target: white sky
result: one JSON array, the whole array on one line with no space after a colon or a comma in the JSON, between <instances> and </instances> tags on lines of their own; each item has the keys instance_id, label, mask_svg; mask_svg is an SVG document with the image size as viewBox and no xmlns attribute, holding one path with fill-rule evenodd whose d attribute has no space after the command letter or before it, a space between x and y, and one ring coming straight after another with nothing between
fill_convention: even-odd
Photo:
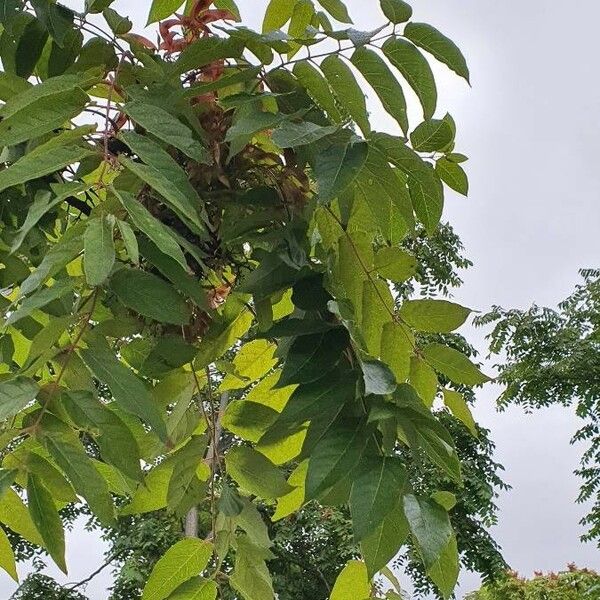
<instances>
[{"instance_id":1,"label":"white sky","mask_svg":"<svg viewBox=\"0 0 600 600\"><path fill-rule=\"evenodd\" d=\"M446 215L461 237L476 267L465 273L465 286L455 295L460 302L482 311L497 303L509 307L525 307L533 302L552 306L566 296L578 281L577 270L582 267L600 267L598 228L600 222L598 148L600 121L594 117L600 107L600 86L597 73L599 5L597 0L581 0L568 6L557 0L414 0L415 20L431 23L453 38L465 53L472 73L472 89L444 68L436 68L440 91L439 114L450 111L458 123L458 150L472 157L467 166L472 187L469 200L448 193ZM500 498L500 523L494 532L509 563L522 574L531 575L534 570L560 570L570 562L600 570L600 554L595 546L578 542L582 530L577 523L586 510L575 504L579 482L573 474L582 449L570 446L568 441L579 425L571 410L552 408L527 416L515 408L498 415L493 404L500 390L491 385L479 395L475 417L490 429L497 446L497 459L506 466L505 478L514 489ZM78 527L67 539L71 582L89 575L101 561L102 543ZM377 0L347 0L357 29L373 29L382 22ZM122 13L133 13L137 24L144 22L150 2L117 0L113 6ZM246 22L256 26L267 0L238 0ZM111 579L108 571L86 589L91 600L104 600ZM378 129L392 126L375 101L371 106ZM460 595L478 586L477 577L463 573ZM15 585L0 573L0 598L8 597ZM483 333L477 330L469 337L484 352ZM84 2L72 0L66 4L79 8Z\"/></svg>"}]
</instances>

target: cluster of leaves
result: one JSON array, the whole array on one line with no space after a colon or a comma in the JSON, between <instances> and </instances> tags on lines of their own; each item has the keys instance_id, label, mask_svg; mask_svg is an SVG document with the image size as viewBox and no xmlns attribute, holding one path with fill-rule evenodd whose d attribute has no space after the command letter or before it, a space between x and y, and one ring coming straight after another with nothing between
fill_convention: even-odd
<instances>
[{"instance_id":1,"label":"cluster of leaves","mask_svg":"<svg viewBox=\"0 0 600 600\"><path fill-rule=\"evenodd\" d=\"M510 573L501 581L485 585L481 590L469 594L465 600L543 600L551 598L553 600L583 600L597 598L600 593L600 575L588 569L579 569L573 565L569 565L568 570L563 572L546 574L538 573L530 580L520 577L515 573Z\"/></svg>"},{"instance_id":2,"label":"cluster of leaves","mask_svg":"<svg viewBox=\"0 0 600 600\"><path fill-rule=\"evenodd\" d=\"M584 280L569 297L560 304L557 310L535 306L527 310L507 310L497 307L475 321L481 325L495 324L490 336L490 349L493 354L503 354L503 363L498 366L500 374L499 381L507 387L500 398L500 407L515 404L531 410L555 404L567 406L575 405L577 415L586 422L574 437L573 442L584 441L588 447L583 455L581 466L577 472L584 482L578 499L581 502L592 502L591 512L581 522L590 528L584 539L600 541L600 272L596 270L585 270L580 273Z\"/></svg>"},{"instance_id":3,"label":"cluster of leaves","mask_svg":"<svg viewBox=\"0 0 600 600\"><path fill-rule=\"evenodd\" d=\"M455 124L449 115L436 120L437 89L423 49L468 81L469 73L461 51L433 26L410 21L413 10L401 0L380 1L387 23L375 33L333 28L330 19L351 22L342 1L322 0L322 12L309 0L269 2L262 34L236 24L240 17L233 1L189 0L183 12L159 23L160 44L130 32L131 22L111 9L109 0L87 0L85 14L77 14L49 0L10 0L2 12L0 109L2 310L0 413L3 460L0 476L0 523L45 550L65 572L63 524L58 510L83 498L99 523L112 528L118 518L166 509L180 518L200 505L209 516L204 539L192 534L170 547L154 567L143 592L144 600L211 598L233 593L248 600L274 598L273 583L266 563L274 557L268 528L257 506L271 506L273 522L288 518L313 499L323 506L348 506L362 560L349 561L331 591L332 600L381 598L372 578L381 571L397 590L385 594L394 599L402 592L387 566L409 537L426 573L444 597L451 596L459 571L458 543L449 517L456 500L450 489L422 490L397 449L408 449L415 461L435 464L454 487L463 485L462 469L453 436L432 408L436 396L477 435L466 399L454 386L473 387L488 380L465 354L444 339L467 320L471 310L442 299L399 300L391 290L419 274L417 258L399 246L421 226L429 235L437 229L443 211L444 185L466 194L465 156L454 152ZM366 80L406 137L373 132L357 74ZM424 121L410 132L401 75L422 104ZM168 18L180 2L154 0L149 22ZM15 576L14 557L8 538L0 534L0 565ZM104 33L89 16L101 13L112 33ZM222 445L223 431L240 443Z\"/></svg>"}]
</instances>

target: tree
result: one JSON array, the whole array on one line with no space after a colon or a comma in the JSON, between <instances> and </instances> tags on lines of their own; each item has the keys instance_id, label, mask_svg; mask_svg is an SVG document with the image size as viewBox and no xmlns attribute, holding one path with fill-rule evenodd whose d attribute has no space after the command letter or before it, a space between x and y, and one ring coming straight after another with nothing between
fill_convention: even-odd
<instances>
[{"instance_id":1,"label":"tree","mask_svg":"<svg viewBox=\"0 0 600 600\"><path fill-rule=\"evenodd\" d=\"M489 313L477 319L479 325L495 324L490 336L490 349L493 354L503 354L503 363L498 365L500 372L499 379L506 387L499 400L500 407L515 404L531 410L555 404L576 407L576 413L585 423L574 437L573 442L582 441L589 445L582 457L581 466L577 471L583 482L578 502L593 502L590 512L582 521L589 529L583 540L600 542L600 286L600 270L581 270L583 281L568 298L559 304L558 310L534 306L527 310L505 310L497 306Z\"/></svg>"},{"instance_id":2,"label":"tree","mask_svg":"<svg viewBox=\"0 0 600 600\"><path fill-rule=\"evenodd\" d=\"M452 593L458 573L458 546L449 515L451 496L447 488L425 493L396 450L407 446L415 460L430 460L458 487L463 480L455 440L431 406L442 385L477 386L489 379L444 337L462 325L472 311L446 300L394 298L389 284L403 284L420 271L415 257L398 246L421 224L430 236L438 227L443 207L443 183L466 194L465 157L454 152L455 124L450 115L435 120L436 85L423 49L468 81L469 73L460 50L434 27L410 21L412 9L401 0L381 0L387 23L374 33L332 27L328 14L341 23L351 21L343 2L322 2L324 13L307 0L269 3L262 34L235 24L240 18L234 2L192 1L172 19L173 3L154 0L148 22L159 22L160 45L131 32L131 22L111 9L109 0L87 0L85 14L77 14L51 1L12 1L1 14L2 99L0 192L2 196L3 377L0 390L4 450L0 523L42 548L66 571L61 509L82 497L98 522L112 528L120 518L164 510L186 519L186 535L159 559L145 587L144 598L238 595L248 600L273 598L273 585L267 565L274 553L259 507L269 506L275 520L293 515L307 502L348 506L362 560L351 560L339 574L331 597L381 597L372 580L410 537L427 574L446 598ZM361 73L406 135L409 130L399 72L421 101L424 119L407 138L371 131L365 100L354 74ZM467 403L460 391L447 388L442 395L455 414L472 425ZM3 566L14 572L11 545L3 538ZM101 13L111 33L99 28L88 15ZM222 443L229 435L243 443Z\"/></svg>"},{"instance_id":3,"label":"tree","mask_svg":"<svg viewBox=\"0 0 600 600\"><path fill-rule=\"evenodd\" d=\"M600 590L600 576L593 571L586 569L579 569L574 565L569 565L568 570L558 573L550 573L545 575L541 573L536 573L534 578L529 580L520 577L515 573L511 573L502 581L485 585L482 589L467 596L465 600L541 600L547 598L554 600L578 600L597 597Z\"/></svg>"}]
</instances>

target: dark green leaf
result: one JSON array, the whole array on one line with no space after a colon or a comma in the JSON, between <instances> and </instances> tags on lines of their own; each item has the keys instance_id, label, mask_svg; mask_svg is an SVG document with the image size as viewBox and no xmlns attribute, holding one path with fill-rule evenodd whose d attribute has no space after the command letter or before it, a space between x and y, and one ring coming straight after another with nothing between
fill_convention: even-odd
<instances>
[{"instance_id":1,"label":"dark green leaf","mask_svg":"<svg viewBox=\"0 0 600 600\"><path fill-rule=\"evenodd\" d=\"M381 57L371 49L359 47L352 56L352 62L375 91L387 112L397 121L405 135L409 127L406 102L402 87L390 69Z\"/></svg>"},{"instance_id":2,"label":"dark green leaf","mask_svg":"<svg viewBox=\"0 0 600 600\"><path fill-rule=\"evenodd\" d=\"M121 15L111 8L107 7L102 12L104 18L114 34L117 35L122 35L128 33L131 29L133 25L130 19Z\"/></svg>"},{"instance_id":3,"label":"dark green leaf","mask_svg":"<svg viewBox=\"0 0 600 600\"><path fill-rule=\"evenodd\" d=\"M408 21L412 15L412 7L402 0L381 0L381 7L386 17L394 24L402 23Z\"/></svg>"},{"instance_id":4,"label":"dark green leaf","mask_svg":"<svg viewBox=\"0 0 600 600\"><path fill-rule=\"evenodd\" d=\"M399 497L403 494L407 481L406 471L399 458L391 457L378 457L372 456L363 458L359 466L359 474L353 481L350 500L350 506L355 539L359 542L377 529L397 503Z\"/></svg>"},{"instance_id":5,"label":"dark green leaf","mask_svg":"<svg viewBox=\"0 0 600 600\"><path fill-rule=\"evenodd\" d=\"M67 570L65 559L65 543L63 525L52 496L39 479L33 475L29 475L27 482L27 490L28 506L33 522L40 533L47 549L50 555L62 571L66 574Z\"/></svg>"},{"instance_id":6,"label":"dark green leaf","mask_svg":"<svg viewBox=\"0 0 600 600\"><path fill-rule=\"evenodd\" d=\"M352 24L352 20L348 14L348 10L345 4L342 0L318 0L323 7L333 18L342 23Z\"/></svg>"},{"instance_id":7,"label":"dark green leaf","mask_svg":"<svg viewBox=\"0 0 600 600\"><path fill-rule=\"evenodd\" d=\"M429 119L420 124L411 134L411 142L414 149L420 152L433 152L442 151L454 140L454 131L447 119Z\"/></svg>"},{"instance_id":8,"label":"dark green leaf","mask_svg":"<svg viewBox=\"0 0 600 600\"><path fill-rule=\"evenodd\" d=\"M382 46L385 55L401 73L416 93L422 105L425 118L428 119L432 117L435 111L437 102L437 89L434 77L428 62L415 46L403 39L397 38L389 38Z\"/></svg>"},{"instance_id":9,"label":"dark green leaf","mask_svg":"<svg viewBox=\"0 0 600 600\"><path fill-rule=\"evenodd\" d=\"M93 375L100 381L108 386L116 402L126 411L139 417L151 426L159 437L164 440L166 436L166 427L157 406L145 385L134 373L121 362L117 358L106 342L95 338L88 348L80 351L81 356Z\"/></svg>"},{"instance_id":10,"label":"dark green leaf","mask_svg":"<svg viewBox=\"0 0 600 600\"><path fill-rule=\"evenodd\" d=\"M271 0L266 10L262 30L264 34L274 30L281 29L291 18L296 4L296 0Z\"/></svg>"},{"instance_id":11,"label":"dark green leaf","mask_svg":"<svg viewBox=\"0 0 600 600\"><path fill-rule=\"evenodd\" d=\"M466 173L460 165L446 158L443 157L437 160L435 169L442 180L445 183L453 190L467 197L469 190L469 182Z\"/></svg>"},{"instance_id":12,"label":"dark green leaf","mask_svg":"<svg viewBox=\"0 0 600 600\"><path fill-rule=\"evenodd\" d=\"M385 395L393 393L397 386L396 379L394 374L389 367L382 362L377 360L364 360L361 364L366 395L372 394L377 395Z\"/></svg>"},{"instance_id":13,"label":"dark green leaf","mask_svg":"<svg viewBox=\"0 0 600 600\"><path fill-rule=\"evenodd\" d=\"M35 399L39 391L38 385L33 380L22 377L17 378L0 382L0 422L13 417Z\"/></svg>"},{"instance_id":14,"label":"dark green leaf","mask_svg":"<svg viewBox=\"0 0 600 600\"><path fill-rule=\"evenodd\" d=\"M364 136L368 136L371 132L364 94L354 76L351 70L343 60L334 54L327 57L321 64L321 68L335 94L336 94L341 105L345 108L361 130Z\"/></svg>"},{"instance_id":15,"label":"dark green leaf","mask_svg":"<svg viewBox=\"0 0 600 600\"><path fill-rule=\"evenodd\" d=\"M113 216L104 216L88 220L86 230L84 236L84 270L87 282L92 288L100 285L107 279L111 272L116 258L113 232L115 221Z\"/></svg>"},{"instance_id":16,"label":"dark green leaf","mask_svg":"<svg viewBox=\"0 0 600 600\"><path fill-rule=\"evenodd\" d=\"M281 148L291 148L310 144L319 140L336 132L338 128L335 126L329 126L325 127L306 121L299 123L295 123L286 121L276 129L272 135L273 142Z\"/></svg>"},{"instance_id":17,"label":"dark green leaf","mask_svg":"<svg viewBox=\"0 0 600 600\"><path fill-rule=\"evenodd\" d=\"M49 2L46 0L30 0L37 17L44 25L53 39L59 46L63 46L67 35L73 27L74 12L68 8L57 3Z\"/></svg>"},{"instance_id":18,"label":"dark green leaf","mask_svg":"<svg viewBox=\"0 0 600 600\"><path fill-rule=\"evenodd\" d=\"M244 278L242 284L238 288L239 292L252 294L257 302L262 300L281 290L292 286L298 279L301 275L301 271L291 266L277 255L272 253L264 256L257 268Z\"/></svg>"},{"instance_id":19,"label":"dark green leaf","mask_svg":"<svg viewBox=\"0 0 600 600\"><path fill-rule=\"evenodd\" d=\"M455 43L445 36L432 26L424 23L410 23L405 27L404 36L409 39L415 44L428 52L441 62L447 65L450 69L469 82L469 70L465 59L462 53Z\"/></svg>"},{"instance_id":20,"label":"dark green leaf","mask_svg":"<svg viewBox=\"0 0 600 600\"><path fill-rule=\"evenodd\" d=\"M342 118L338 108L336 100L327 81L319 71L319 70L307 61L299 61L294 66L293 71L298 80L320 107L326 111L332 121L340 123Z\"/></svg>"},{"instance_id":21,"label":"dark green leaf","mask_svg":"<svg viewBox=\"0 0 600 600\"><path fill-rule=\"evenodd\" d=\"M135 269L121 269L111 277L110 287L125 306L144 316L160 322L178 325L184 325L188 323L191 315L190 310L184 299L166 282L154 274Z\"/></svg>"},{"instance_id":22,"label":"dark green leaf","mask_svg":"<svg viewBox=\"0 0 600 600\"><path fill-rule=\"evenodd\" d=\"M146 25L149 25L158 21L165 19L173 14L181 7L185 0L153 0Z\"/></svg>"},{"instance_id":23,"label":"dark green leaf","mask_svg":"<svg viewBox=\"0 0 600 600\"><path fill-rule=\"evenodd\" d=\"M454 383L475 386L488 382L490 379L481 372L464 354L453 348L437 343L433 343L426 346L423 350L423 355L426 361L437 371L447 377Z\"/></svg>"},{"instance_id":24,"label":"dark green leaf","mask_svg":"<svg viewBox=\"0 0 600 600\"><path fill-rule=\"evenodd\" d=\"M347 330L340 328L316 334L305 335L295 339L289 349L277 387L284 387L291 384L306 384L321 378L328 371L333 370L340 360L349 342Z\"/></svg>"}]
</instances>

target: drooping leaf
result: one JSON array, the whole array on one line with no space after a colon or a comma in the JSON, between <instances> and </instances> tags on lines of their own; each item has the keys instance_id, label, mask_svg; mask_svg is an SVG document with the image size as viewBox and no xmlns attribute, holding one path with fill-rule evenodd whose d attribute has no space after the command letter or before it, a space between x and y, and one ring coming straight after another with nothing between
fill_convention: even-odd
<instances>
[{"instance_id":1,"label":"drooping leaf","mask_svg":"<svg viewBox=\"0 0 600 600\"><path fill-rule=\"evenodd\" d=\"M417 95L422 105L425 118L428 119L432 117L435 111L437 103L437 88L431 68L425 58L413 44L406 40L399 38L389 38L382 46L384 53L393 65L398 69Z\"/></svg>"},{"instance_id":2,"label":"drooping leaf","mask_svg":"<svg viewBox=\"0 0 600 600\"><path fill-rule=\"evenodd\" d=\"M92 288L101 285L108 277L114 265L116 256L113 234L114 224L115 224L114 217L108 216L89 219L84 236L84 268L87 282Z\"/></svg>"},{"instance_id":3,"label":"drooping leaf","mask_svg":"<svg viewBox=\"0 0 600 600\"><path fill-rule=\"evenodd\" d=\"M116 402L126 411L137 416L150 425L161 439L166 439L166 427L158 409L145 385L129 368L119 361L113 352L105 341L96 338L88 343L88 348L80 351L81 357L93 375L100 381L108 386Z\"/></svg>"},{"instance_id":4,"label":"drooping leaf","mask_svg":"<svg viewBox=\"0 0 600 600\"><path fill-rule=\"evenodd\" d=\"M433 55L436 59L445 64L453 71L469 82L470 78L469 70L465 59L462 53L455 43L429 24L421 23L410 23L405 28L404 35L416 45Z\"/></svg>"},{"instance_id":5,"label":"drooping leaf","mask_svg":"<svg viewBox=\"0 0 600 600\"><path fill-rule=\"evenodd\" d=\"M243 489L264 499L275 499L290 493L293 488L287 483L283 474L273 463L260 453L246 446L239 446L230 450L226 456L227 472Z\"/></svg>"},{"instance_id":6,"label":"drooping leaf","mask_svg":"<svg viewBox=\"0 0 600 600\"><path fill-rule=\"evenodd\" d=\"M170 548L155 565L145 586L142 596L142 600L166 600L181 584L198 575L206 568L213 552L212 544L199 539L189 538L180 541Z\"/></svg>"},{"instance_id":7,"label":"drooping leaf","mask_svg":"<svg viewBox=\"0 0 600 600\"><path fill-rule=\"evenodd\" d=\"M293 342L289 349L279 382L277 387L284 387L291 384L303 384L310 383L319 379L328 371L332 370L337 365L341 358L343 350L347 347L348 341L347 331L343 329L333 329L326 332L298 337Z\"/></svg>"},{"instance_id":8,"label":"drooping leaf","mask_svg":"<svg viewBox=\"0 0 600 600\"><path fill-rule=\"evenodd\" d=\"M13 417L35 399L39 391L39 387L33 380L22 377L17 378L0 382L0 422Z\"/></svg>"},{"instance_id":9,"label":"drooping leaf","mask_svg":"<svg viewBox=\"0 0 600 600\"><path fill-rule=\"evenodd\" d=\"M319 71L319 70L307 61L299 61L294 65L293 72L301 84L308 92L321 108L325 110L332 121L336 123L340 123L342 118L337 105L336 99L327 81Z\"/></svg>"},{"instance_id":10,"label":"drooping leaf","mask_svg":"<svg viewBox=\"0 0 600 600\"><path fill-rule=\"evenodd\" d=\"M467 197L469 190L469 183L467 175L462 167L458 164L446 158L442 157L436 161L436 165L435 168L442 181L455 191Z\"/></svg>"},{"instance_id":11,"label":"drooping leaf","mask_svg":"<svg viewBox=\"0 0 600 600\"><path fill-rule=\"evenodd\" d=\"M147 235L162 252L175 260L187 271L188 266L182 251L169 227L154 217L132 194L125 191L116 190L116 194L119 199L129 214L133 222L143 233Z\"/></svg>"},{"instance_id":12,"label":"drooping leaf","mask_svg":"<svg viewBox=\"0 0 600 600\"><path fill-rule=\"evenodd\" d=\"M210 162L210 155L207 149L203 147L201 143L194 138L190 129L170 113L156 105L139 101L133 101L123 105L124 112L147 131L161 140L180 150L190 158L200 163Z\"/></svg>"},{"instance_id":13,"label":"drooping leaf","mask_svg":"<svg viewBox=\"0 0 600 600\"><path fill-rule=\"evenodd\" d=\"M46 436L45 441L48 450L55 461L68 477L75 490L85 498L90 508L101 522L107 526L115 525L114 507L107 483L94 466L92 462L85 452L82 446L63 440L58 437Z\"/></svg>"},{"instance_id":14,"label":"drooping leaf","mask_svg":"<svg viewBox=\"0 0 600 600\"><path fill-rule=\"evenodd\" d=\"M423 300L408 300L401 306L400 315L405 322L419 331L437 333L450 333L462 325L471 313L471 310L460 305L443 300L421 299Z\"/></svg>"},{"instance_id":15,"label":"drooping leaf","mask_svg":"<svg viewBox=\"0 0 600 600\"><path fill-rule=\"evenodd\" d=\"M331 87L336 95L341 105L345 108L366 137L371 131L366 105L365 97L351 70L343 60L334 54L327 57L321 64L321 68Z\"/></svg>"},{"instance_id":16,"label":"drooping leaf","mask_svg":"<svg viewBox=\"0 0 600 600\"><path fill-rule=\"evenodd\" d=\"M29 511L34 522L44 541L46 547L50 555L62 571L66 574L67 570L65 559L65 545L63 525L52 496L39 479L33 475L29 475L27 482L27 494Z\"/></svg>"},{"instance_id":17,"label":"drooping leaf","mask_svg":"<svg viewBox=\"0 0 600 600\"><path fill-rule=\"evenodd\" d=\"M491 380L486 376L471 362L469 358L459 351L442 344L432 343L423 348L423 356L432 367L455 383L471 386L480 385Z\"/></svg>"},{"instance_id":18,"label":"drooping leaf","mask_svg":"<svg viewBox=\"0 0 600 600\"><path fill-rule=\"evenodd\" d=\"M16 569L15 555L7 535L3 529L0 529L0 566L14 581L18 582L18 575Z\"/></svg>"},{"instance_id":19,"label":"drooping leaf","mask_svg":"<svg viewBox=\"0 0 600 600\"><path fill-rule=\"evenodd\" d=\"M350 506L355 539L359 542L372 533L377 529L397 503L399 497L403 494L407 479L406 471L400 459L393 457L377 457L372 456L363 458L358 468L360 473L353 480L350 501Z\"/></svg>"},{"instance_id":20,"label":"drooping leaf","mask_svg":"<svg viewBox=\"0 0 600 600\"><path fill-rule=\"evenodd\" d=\"M478 437L478 432L476 424L470 409L462 394L454 390L444 389L443 391L444 403L454 416L465 424L474 437Z\"/></svg>"},{"instance_id":21,"label":"drooping leaf","mask_svg":"<svg viewBox=\"0 0 600 600\"><path fill-rule=\"evenodd\" d=\"M391 562L396 556L409 535L409 526L403 511L403 505L400 497L395 503L384 519L375 530L361 541L360 546L368 571L368 576L372 577Z\"/></svg>"},{"instance_id":22,"label":"drooping leaf","mask_svg":"<svg viewBox=\"0 0 600 600\"><path fill-rule=\"evenodd\" d=\"M409 126L408 121L406 100L401 85L383 59L374 51L361 46L354 53L351 60L353 64L360 72L375 91L385 109L398 123L406 135Z\"/></svg>"},{"instance_id":23,"label":"drooping leaf","mask_svg":"<svg viewBox=\"0 0 600 600\"><path fill-rule=\"evenodd\" d=\"M354 469L360 460L368 440L367 435L361 422L339 422L330 428L316 445L310 457L306 482L306 499L313 499L334 485Z\"/></svg>"},{"instance_id":24,"label":"drooping leaf","mask_svg":"<svg viewBox=\"0 0 600 600\"><path fill-rule=\"evenodd\" d=\"M330 600L368 600L371 596L371 588L366 565L360 561L350 561L341 572L336 581L330 596Z\"/></svg>"},{"instance_id":25,"label":"drooping leaf","mask_svg":"<svg viewBox=\"0 0 600 600\"><path fill-rule=\"evenodd\" d=\"M186 325L190 319L190 310L184 299L166 282L156 275L136 269L122 269L113 275L110 281L110 287L125 306L144 316L160 322L178 325Z\"/></svg>"},{"instance_id":26,"label":"drooping leaf","mask_svg":"<svg viewBox=\"0 0 600 600\"><path fill-rule=\"evenodd\" d=\"M356 143L335 143L317 155L314 160L313 169L314 176L317 183L320 202L327 204L346 190L359 174L367 158L368 148L367 143L360 142Z\"/></svg>"},{"instance_id":27,"label":"drooping leaf","mask_svg":"<svg viewBox=\"0 0 600 600\"><path fill-rule=\"evenodd\" d=\"M44 542L41 536L32 520L27 508L18 494L12 489L7 489L2 496L0 503L0 522L7 526L11 530L21 536L26 540L40 547L44 547Z\"/></svg>"}]
</instances>

